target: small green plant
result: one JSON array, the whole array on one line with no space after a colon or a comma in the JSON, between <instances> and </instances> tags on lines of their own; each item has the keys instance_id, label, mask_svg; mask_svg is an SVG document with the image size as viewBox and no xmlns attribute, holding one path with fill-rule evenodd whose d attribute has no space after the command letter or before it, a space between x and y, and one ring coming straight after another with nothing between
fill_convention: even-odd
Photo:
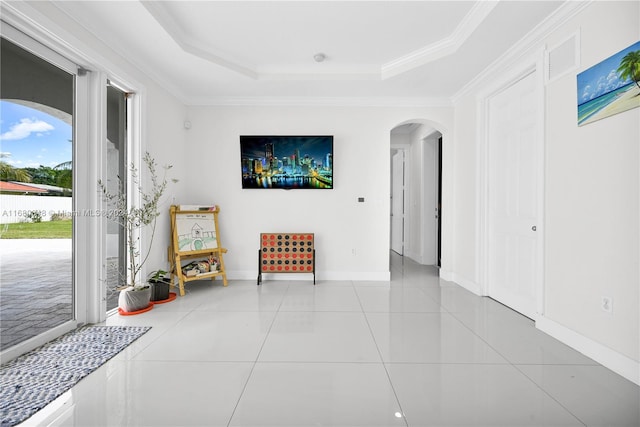
<instances>
[{"instance_id":1,"label":"small green plant","mask_svg":"<svg viewBox=\"0 0 640 427\"><path fill-rule=\"evenodd\" d=\"M150 190L145 190L140 180L138 169L132 164L130 168L130 178L132 187L139 193L141 202L140 206L130 206L126 197L127 191L120 179L117 192L111 192L103 181L99 179L98 184L109 207L106 212L106 217L118 223L124 228L126 237L128 254L127 258L128 282L127 286L135 288L137 284L137 279L142 267L148 259L155 233L156 220L159 215L158 204L168 185L167 171L172 168L171 164L164 166L164 174L162 178L158 178L156 162L147 151L142 158L147 168L151 182ZM140 245L140 236L137 231L149 225L153 226L148 248L141 250ZM175 183L176 179L169 180Z\"/></svg>"},{"instance_id":2,"label":"small green plant","mask_svg":"<svg viewBox=\"0 0 640 427\"><path fill-rule=\"evenodd\" d=\"M26 215L26 216L30 221L34 223L38 223L42 222L42 220L43 216L41 211L39 210L30 210Z\"/></svg>"},{"instance_id":3,"label":"small green plant","mask_svg":"<svg viewBox=\"0 0 640 427\"><path fill-rule=\"evenodd\" d=\"M148 276L148 280L153 281L159 281L165 277L168 273L167 271L161 270L157 270L150 272Z\"/></svg>"}]
</instances>

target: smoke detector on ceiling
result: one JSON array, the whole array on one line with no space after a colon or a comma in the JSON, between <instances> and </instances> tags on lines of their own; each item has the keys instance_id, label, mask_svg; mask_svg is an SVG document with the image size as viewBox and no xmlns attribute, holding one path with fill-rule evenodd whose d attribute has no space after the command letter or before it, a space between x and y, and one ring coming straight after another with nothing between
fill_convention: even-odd
<instances>
[{"instance_id":1,"label":"smoke detector on ceiling","mask_svg":"<svg viewBox=\"0 0 640 427\"><path fill-rule=\"evenodd\" d=\"M313 56L313 57L315 61L319 63L324 61L326 59L326 55L323 53L318 53Z\"/></svg>"}]
</instances>

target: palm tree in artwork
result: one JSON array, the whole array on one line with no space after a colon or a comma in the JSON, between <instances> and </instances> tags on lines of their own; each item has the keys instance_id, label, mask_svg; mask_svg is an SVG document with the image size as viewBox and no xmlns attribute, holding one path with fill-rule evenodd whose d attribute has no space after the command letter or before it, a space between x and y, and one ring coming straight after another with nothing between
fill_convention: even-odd
<instances>
[{"instance_id":1,"label":"palm tree in artwork","mask_svg":"<svg viewBox=\"0 0 640 427\"><path fill-rule=\"evenodd\" d=\"M620 78L624 80L631 78L640 89L640 50L636 51L630 52L623 57L617 70L620 74Z\"/></svg>"}]
</instances>

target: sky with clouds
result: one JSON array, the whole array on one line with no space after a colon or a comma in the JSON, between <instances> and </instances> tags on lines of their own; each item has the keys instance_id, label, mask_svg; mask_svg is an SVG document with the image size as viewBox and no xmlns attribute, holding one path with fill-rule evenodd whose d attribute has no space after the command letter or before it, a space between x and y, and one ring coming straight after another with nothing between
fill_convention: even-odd
<instances>
[{"instance_id":1,"label":"sky with clouds","mask_svg":"<svg viewBox=\"0 0 640 427\"><path fill-rule=\"evenodd\" d=\"M21 105L5 101L0 101L0 146L1 160L17 168L47 166L52 167L64 162L72 160L72 130L71 126L55 117L31 108Z\"/></svg>"},{"instance_id":2,"label":"sky with clouds","mask_svg":"<svg viewBox=\"0 0 640 427\"><path fill-rule=\"evenodd\" d=\"M634 44L584 71L577 76L578 95L578 105L582 104L619 88L627 85L632 82L630 79L620 80L617 70L623 57L630 52L640 50L640 41Z\"/></svg>"}]
</instances>

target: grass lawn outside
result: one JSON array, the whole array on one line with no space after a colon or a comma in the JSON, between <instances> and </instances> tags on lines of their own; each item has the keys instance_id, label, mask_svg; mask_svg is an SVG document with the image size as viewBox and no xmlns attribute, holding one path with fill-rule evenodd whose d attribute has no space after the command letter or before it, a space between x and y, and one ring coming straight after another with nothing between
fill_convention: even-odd
<instances>
[{"instance_id":1,"label":"grass lawn outside","mask_svg":"<svg viewBox=\"0 0 640 427\"><path fill-rule=\"evenodd\" d=\"M45 239L50 238L61 239L72 238L72 219L67 220L51 221L35 223L26 222L20 223L0 224L0 239Z\"/></svg>"}]
</instances>

